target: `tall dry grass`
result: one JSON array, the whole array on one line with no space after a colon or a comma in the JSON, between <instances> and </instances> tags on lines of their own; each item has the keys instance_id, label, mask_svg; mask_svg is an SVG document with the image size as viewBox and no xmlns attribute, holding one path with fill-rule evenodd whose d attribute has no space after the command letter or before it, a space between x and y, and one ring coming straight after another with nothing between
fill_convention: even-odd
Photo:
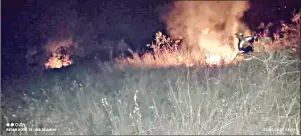
<instances>
[{"instance_id":1,"label":"tall dry grass","mask_svg":"<svg viewBox=\"0 0 301 136\"><path fill-rule=\"evenodd\" d=\"M242 63L237 66L213 68L196 68L176 67L156 69L134 69L129 67L123 72L108 65L102 68L103 72L77 70L69 73L62 77L56 76L46 79L45 78L25 87L28 96L24 98L25 105L18 105L16 110L7 102L3 114L4 118L3 122L20 122L25 123L27 127L55 128L56 132L15 132L9 133L2 130L3 134L34 134L38 135L51 134L200 134L300 134L300 72L298 68L299 62L290 63L272 63L268 65L261 61L253 60L246 63ZM281 131L275 129L286 129ZM3 101L8 102L8 98Z\"/></svg>"},{"instance_id":2,"label":"tall dry grass","mask_svg":"<svg viewBox=\"0 0 301 136\"><path fill-rule=\"evenodd\" d=\"M242 61L235 65L220 67L201 67L195 66L189 67L175 66L156 68L136 68L129 65L124 66L122 70L115 66L115 62L77 65L69 69L63 69L59 72L48 72L41 76L26 77L26 82L22 80L8 83L5 91L17 96L19 91L23 92L20 98L2 98L2 135L22 134L33 135L60 134L82 134L89 135L96 134L100 135L119 134L194 134L200 135L205 134L267 134L300 135L300 59L290 54L283 55L282 52L258 52L253 60ZM57 131L47 132L26 131L22 132L7 132L5 126L7 122L25 123L27 128L53 128Z\"/></svg>"}]
</instances>

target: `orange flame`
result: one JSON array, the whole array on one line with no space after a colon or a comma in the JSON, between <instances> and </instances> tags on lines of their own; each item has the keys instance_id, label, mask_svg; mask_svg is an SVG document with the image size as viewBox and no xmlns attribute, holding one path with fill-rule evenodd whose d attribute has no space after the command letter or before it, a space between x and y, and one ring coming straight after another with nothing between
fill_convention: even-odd
<instances>
[{"instance_id":1,"label":"orange flame","mask_svg":"<svg viewBox=\"0 0 301 136\"><path fill-rule=\"evenodd\" d=\"M77 47L74 42L70 39L66 39L68 40L56 41L51 42L46 46L47 48L48 55L49 53L51 57L49 58L45 64L45 68L48 69L60 68L68 66L74 63L73 62L71 59L71 55L72 55L74 50L73 49Z\"/></svg>"},{"instance_id":2,"label":"orange flame","mask_svg":"<svg viewBox=\"0 0 301 136\"><path fill-rule=\"evenodd\" d=\"M124 59L118 60L119 67L121 67L125 64L129 64L133 66L144 67L161 67L178 66L182 65L188 67L199 65L206 66L215 66L228 65L235 64L240 61L243 60L243 56L237 56L238 49L233 49L230 45L226 44L222 46L222 43L215 38L211 38L210 36L205 37L210 33L208 28L201 30L202 34L199 44L202 44L196 48L191 51L182 50L178 49L164 48L158 51L160 49L155 49L155 55L148 53L144 54L140 59L137 54L133 59Z\"/></svg>"},{"instance_id":3,"label":"orange flame","mask_svg":"<svg viewBox=\"0 0 301 136\"><path fill-rule=\"evenodd\" d=\"M65 67L72 64L73 62L70 58L70 56L68 55L66 56L63 57L65 58L60 58L62 59L55 57L53 57L49 58L48 62L45 63L45 67L48 69L60 68Z\"/></svg>"}]
</instances>

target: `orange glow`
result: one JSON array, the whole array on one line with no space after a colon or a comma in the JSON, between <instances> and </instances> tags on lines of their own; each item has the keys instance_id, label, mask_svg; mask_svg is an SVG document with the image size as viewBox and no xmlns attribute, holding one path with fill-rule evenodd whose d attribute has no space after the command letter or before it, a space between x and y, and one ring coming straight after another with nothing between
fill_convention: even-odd
<instances>
[{"instance_id":1,"label":"orange glow","mask_svg":"<svg viewBox=\"0 0 301 136\"><path fill-rule=\"evenodd\" d=\"M244 59L243 56L237 56L236 58L236 52L230 52L222 54L209 54L203 55L201 51L197 51L189 53L186 53L182 51L176 51L172 52L168 51L164 51L159 54L155 55L155 59L152 54L148 53L139 58L137 55L132 59L126 58L128 59L121 59L117 60L117 63L120 68L128 64L135 67L145 68L149 67L150 68L158 68L162 67L179 66L191 67L194 66L207 66L212 67L216 66L229 65L236 64L240 61Z\"/></svg>"},{"instance_id":2,"label":"orange glow","mask_svg":"<svg viewBox=\"0 0 301 136\"><path fill-rule=\"evenodd\" d=\"M178 49L164 48L159 51L155 49L154 55L150 53L145 53L140 59L137 55L132 59L124 59L118 60L119 68L123 65L128 64L138 67L156 67L183 66L189 67L194 66L212 66L230 65L235 64L243 59L242 55L237 57L238 49L234 48L236 44L234 43L232 47L230 44L222 44L216 36L216 34L210 35L210 30L207 28L201 31L201 35L199 38L199 45L189 51L183 50Z\"/></svg>"},{"instance_id":3,"label":"orange glow","mask_svg":"<svg viewBox=\"0 0 301 136\"><path fill-rule=\"evenodd\" d=\"M65 67L72 64L73 63L71 59L70 60L70 56L65 56L64 58L60 59L56 57L53 57L49 58L48 62L45 63L45 67L48 69L60 68Z\"/></svg>"},{"instance_id":4,"label":"orange glow","mask_svg":"<svg viewBox=\"0 0 301 136\"><path fill-rule=\"evenodd\" d=\"M60 68L65 67L74 63L73 62L71 59L71 56L73 53L74 48L78 47L73 43L74 42L70 39L67 40L57 41L50 42L46 47L47 47L47 51L50 57L45 64L45 68L48 69Z\"/></svg>"}]
</instances>

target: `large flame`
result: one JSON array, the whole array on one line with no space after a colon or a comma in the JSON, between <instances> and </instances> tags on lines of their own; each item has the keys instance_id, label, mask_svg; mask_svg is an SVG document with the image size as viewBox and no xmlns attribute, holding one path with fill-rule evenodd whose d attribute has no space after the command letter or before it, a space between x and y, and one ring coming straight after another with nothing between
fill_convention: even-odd
<instances>
[{"instance_id":1,"label":"large flame","mask_svg":"<svg viewBox=\"0 0 301 136\"><path fill-rule=\"evenodd\" d=\"M180 66L184 66L189 67L198 65L199 66L213 66L230 65L235 64L245 58L242 56L238 55L238 49L234 48L228 44L205 37L211 34L210 30L206 28L206 29L199 31L204 32L201 39L200 44L211 45L210 48L200 48L203 46L198 46L192 50L188 51L183 48L173 48L169 46L164 48L160 48L160 43L159 46L157 41L152 44L155 48L153 53L147 53L140 57L136 54L134 54L134 59L122 59L117 60L119 68L122 68L125 64L129 64L133 66L142 67L159 67ZM157 32L156 39L162 39ZM158 41L169 41L163 38L163 40ZM178 46L175 43L174 47Z\"/></svg>"},{"instance_id":2,"label":"large flame","mask_svg":"<svg viewBox=\"0 0 301 136\"><path fill-rule=\"evenodd\" d=\"M205 48L211 47L213 45L203 45L197 44L204 39L210 39L211 42L214 42L222 40L227 40L235 33L239 31L248 31L248 27L241 21L243 14L249 7L247 1L175 1L169 11L165 13L163 13L162 18L166 24L168 32L173 38L181 37L185 37L183 44L185 46L189 46L189 48L193 48L196 46L201 46ZM202 37L201 36L208 33L209 29L211 33L210 36ZM223 39L217 39L221 37Z\"/></svg>"},{"instance_id":3,"label":"large flame","mask_svg":"<svg viewBox=\"0 0 301 136\"><path fill-rule=\"evenodd\" d=\"M241 21L243 14L249 7L247 1L180 1L175 1L171 10L162 16L163 19L166 23L169 34L173 37L185 37L183 44L191 53L191 50L196 51L191 56L198 56L198 54L206 54L205 60L209 65L213 64L230 63L235 57L238 51L237 46L238 40L233 37L236 32L240 31L249 34L249 30L247 26Z\"/></svg>"},{"instance_id":4,"label":"large flame","mask_svg":"<svg viewBox=\"0 0 301 136\"><path fill-rule=\"evenodd\" d=\"M70 55L66 55L66 56L63 57L65 58L53 57L49 58L47 62L45 63L45 67L48 69L52 69L65 67L72 64L74 62L70 59Z\"/></svg>"},{"instance_id":5,"label":"large flame","mask_svg":"<svg viewBox=\"0 0 301 136\"><path fill-rule=\"evenodd\" d=\"M248 27L241 21L243 14L249 7L247 1L179 1L175 1L171 7L165 9L171 9L162 15L163 20L166 24L169 35L174 39L181 37L183 37L183 40L181 44L181 50L172 50L168 49L158 52L155 51L155 55L149 54L145 54L139 61L128 59L127 63L135 64L140 66L161 67L179 65L193 66L198 64L210 66L234 64L244 58L240 56L237 57L238 49L238 41L234 36L235 33L242 32L250 35Z\"/></svg>"},{"instance_id":6,"label":"large flame","mask_svg":"<svg viewBox=\"0 0 301 136\"><path fill-rule=\"evenodd\" d=\"M76 48L77 47L75 43L70 39L66 39L68 40L54 41L50 42L46 47L47 53L48 53L50 57L45 64L45 68L49 69L60 68L65 67L72 64L73 62L71 59L71 55L73 54L74 48Z\"/></svg>"}]
</instances>

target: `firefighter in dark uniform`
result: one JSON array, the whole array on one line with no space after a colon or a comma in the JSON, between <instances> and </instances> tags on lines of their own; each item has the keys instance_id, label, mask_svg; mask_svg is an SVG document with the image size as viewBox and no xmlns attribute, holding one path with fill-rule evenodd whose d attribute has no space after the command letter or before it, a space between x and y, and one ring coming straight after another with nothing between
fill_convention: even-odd
<instances>
[{"instance_id":1,"label":"firefighter in dark uniform","mask_svg":"<svg viewBox=\"0 0 301 136\"><path fill-rule=\"evenodd\" d=\"M245 54L252 53L254 50L253 44L256 39L257 41L257 37L253 34L250 36L244 37L244 35L240 32L239 32L235 34L236 38L238 38L239 42L238 40L238 48L240 53Z\"/></svg>"}]
</instances>

